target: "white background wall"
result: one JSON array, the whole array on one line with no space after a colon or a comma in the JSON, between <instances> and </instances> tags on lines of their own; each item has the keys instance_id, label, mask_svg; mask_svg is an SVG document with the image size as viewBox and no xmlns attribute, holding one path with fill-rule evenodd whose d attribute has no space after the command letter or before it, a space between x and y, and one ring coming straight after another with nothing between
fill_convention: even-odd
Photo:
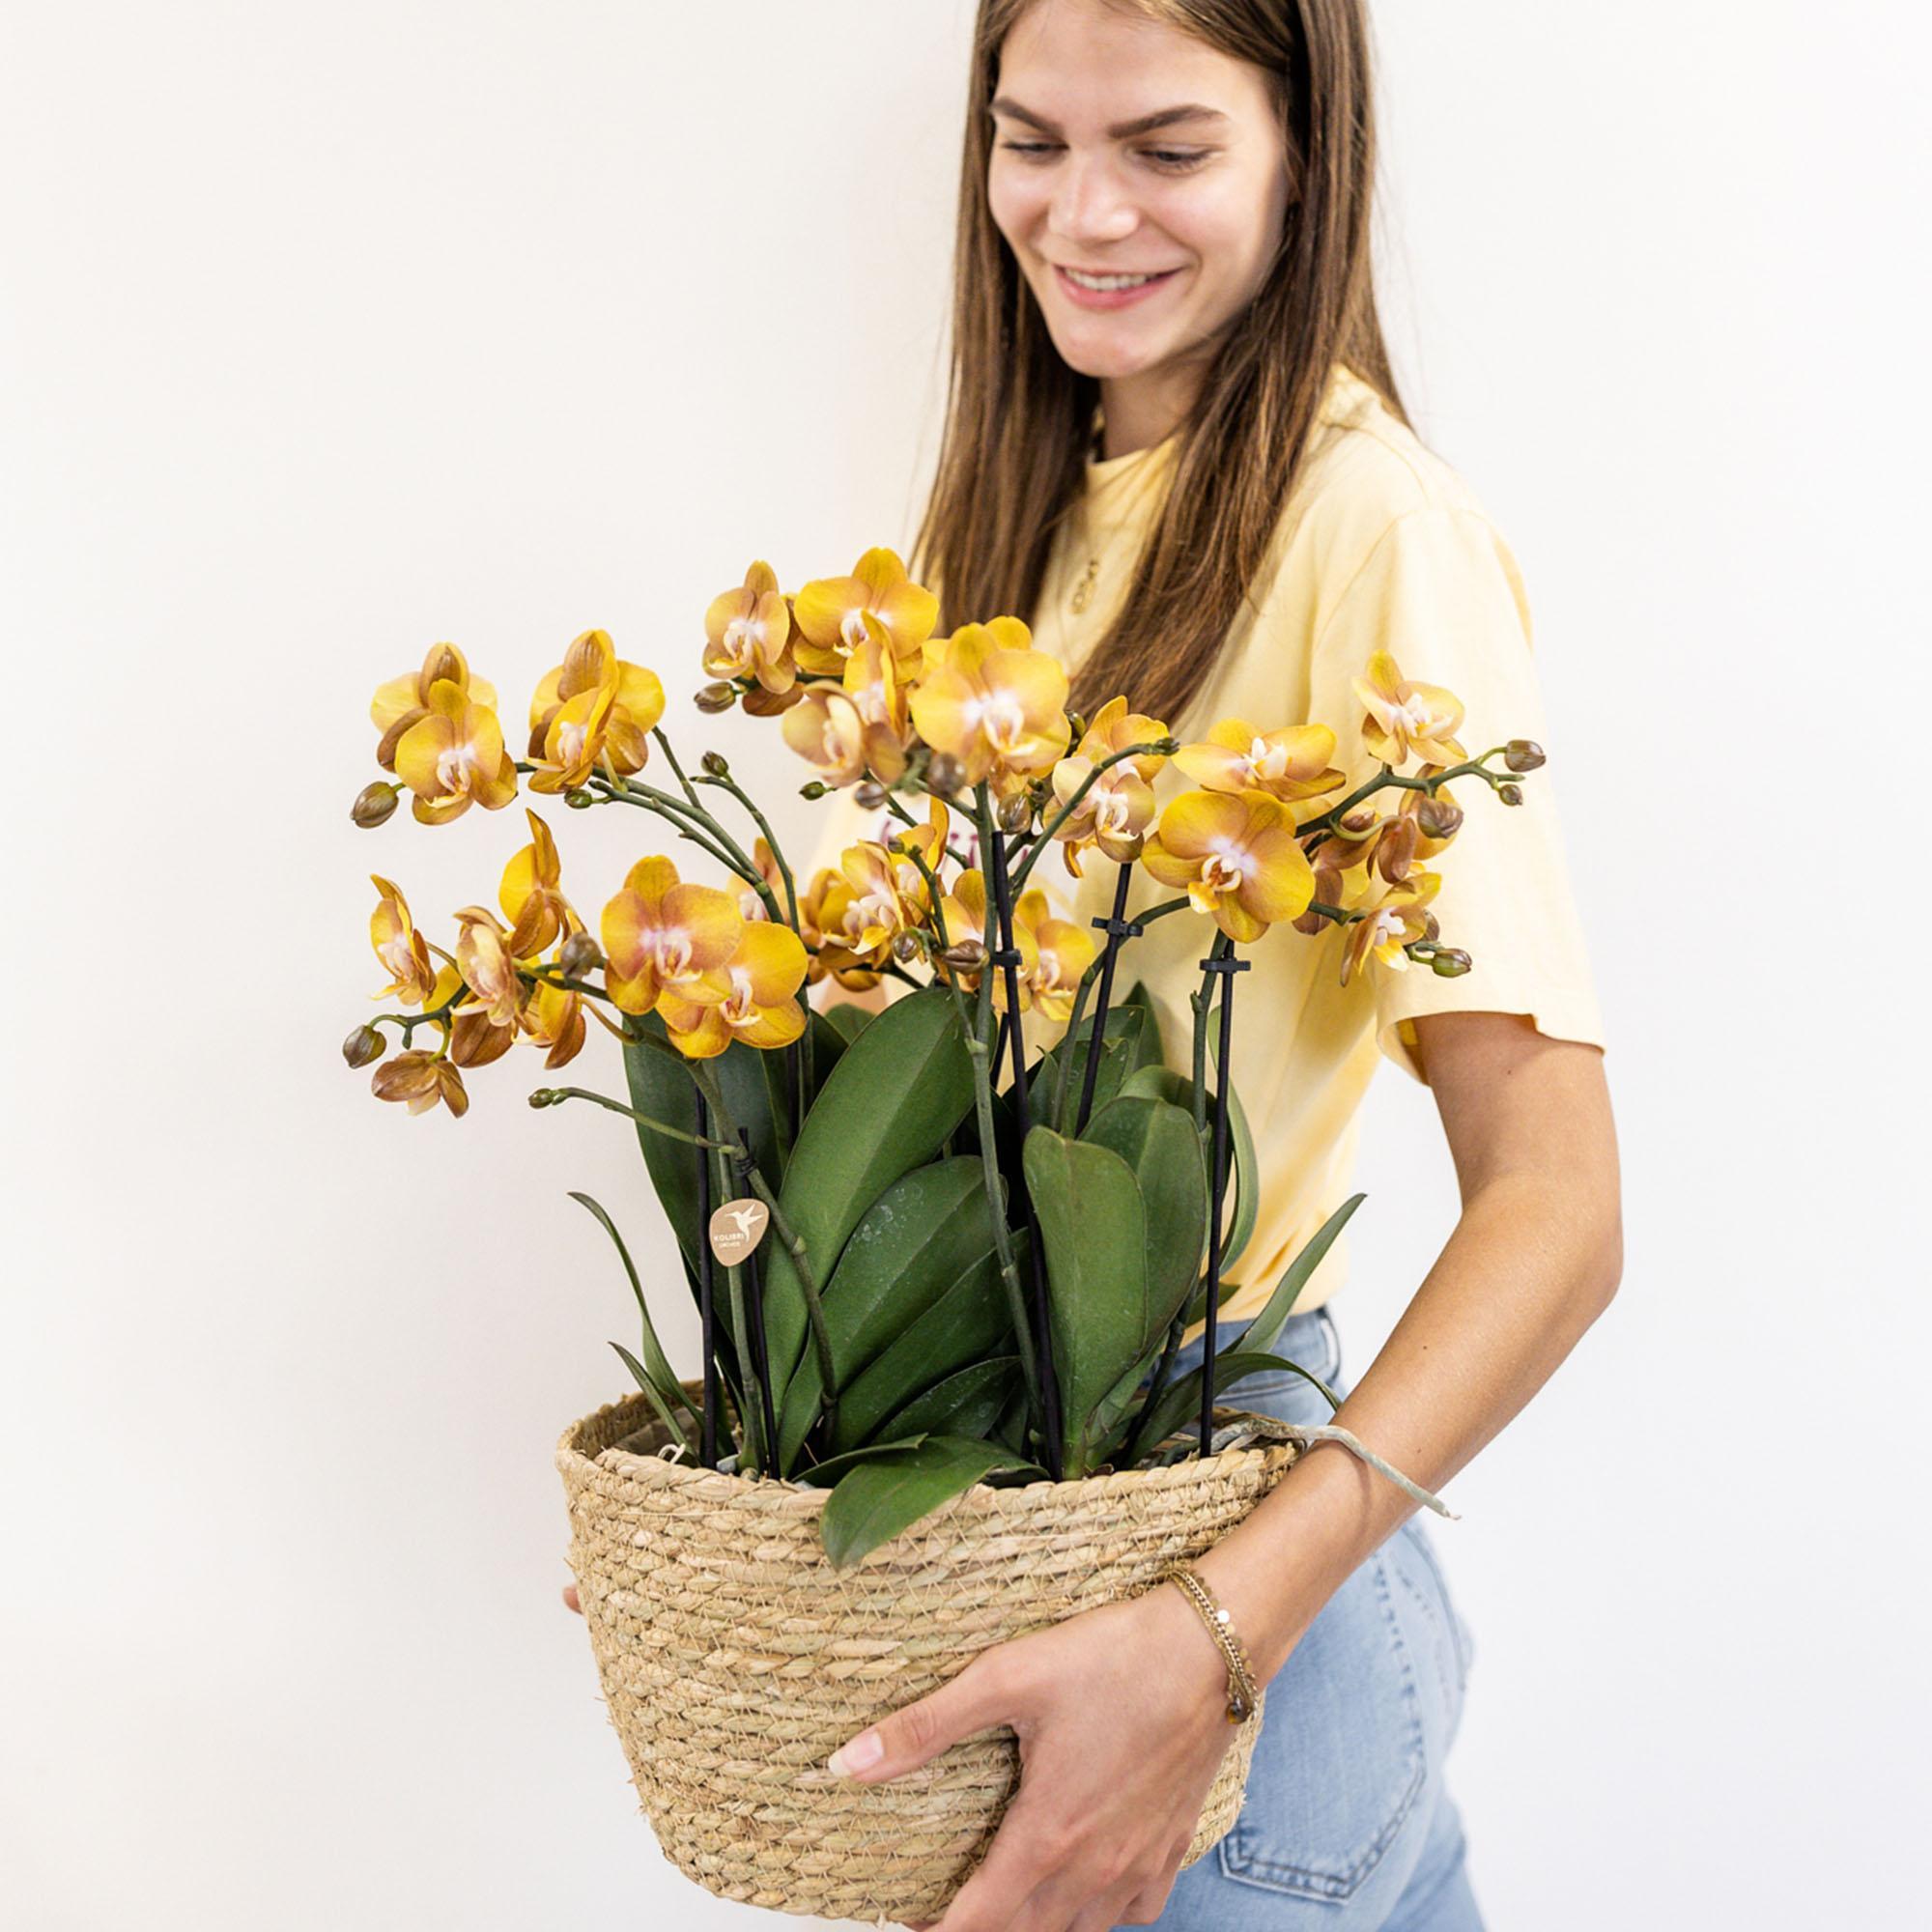
<instances>
[{"instance_id":1,"label":"white background wall","mask_svg":"<svg viewBox=\"0 0 1932 1932\"><path fill-rule=\"evenodd\" d=\"M771 760L776 734L689 712L703 605L763 554L789 586L908 535L935 427L967 17L966 0L736 0L732 6L109 5L14 5L0 23L0 617L11 693L4 1340L0 1844L8 1922L50 1932L753 1923L677 1878L640 1823L565 1581L555 1435L625 1384L606 1338L630 1336L627 1292L567 1185L604 1197L658 1264L670 1257L625 1132L589 1110L530 1116L531 1059L484 1072L466 1122L380 1108L335 1055L375 983L363 937L372 867L400 878L426 918L492 893L521 818L357 834L344 809L369 773L368 691L448 637L515 697L589 624L665 672L680 742ZM1907 7L1383 0L1387 302L1423 434L1472 477L1528 573L1572 857L1605 997L1629 1202L1623 1294L1543 1399L1461 1479L1441 1543L1480 1650L1457 1775L1494 1932L1915 1923L1928 1694L1918 1455L1928 1348L1916 1113L1922 1099L1924 492L1922 17ZM1357 1374L1454 1222L1453 1176L1428 1093L1385 1072L1375 1094L1344 1331ZM567 875L596 903L651 835L602 813L565 825ZM781 753L766 791L800 837L810 823ZM684 1360L692 1326L675 1293L660 1299Z\"/></svg>"}]
</instances>

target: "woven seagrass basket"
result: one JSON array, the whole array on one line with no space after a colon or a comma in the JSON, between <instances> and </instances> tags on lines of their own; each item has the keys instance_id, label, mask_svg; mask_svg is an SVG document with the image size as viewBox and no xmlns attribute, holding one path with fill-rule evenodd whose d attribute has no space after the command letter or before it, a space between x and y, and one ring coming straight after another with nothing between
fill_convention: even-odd
<instances>
[{"instance_id":1,"label":"woven seagrass basket","mask_svg":"<svg viewBox=\"0 0 1932 1932\"><path fill-rule=\"evenodd\" d=\"M1004 1489L980 1484L841 1573L824 1556L816 1523L828 1491L674 1465L654 1453L667 1439L640 1393L573 1424L557 1445L573 1527L569 1553L606 1699L644 1811L668 1859L714 1893L780 1911L869 1920L936 1919L987 1848L1020 1774L1015 1737L1003 1727L952 1747L920 1770L872 1787L833 1776L823 1765L837 1746L897 1707L933 1690L988 1646L1151 1586L1170 1564L1199 1556L1251 1511L1295 1459L1293 1443L1267 1437L1268 1420L1221 1410L1219 1421L1252 1423L1261 1442L1160 1467ZM1236 1822L1261 1713L1237 1729L1206 1804L1185 1863L1207 1852Z\"/></svg>"}]
</instances>

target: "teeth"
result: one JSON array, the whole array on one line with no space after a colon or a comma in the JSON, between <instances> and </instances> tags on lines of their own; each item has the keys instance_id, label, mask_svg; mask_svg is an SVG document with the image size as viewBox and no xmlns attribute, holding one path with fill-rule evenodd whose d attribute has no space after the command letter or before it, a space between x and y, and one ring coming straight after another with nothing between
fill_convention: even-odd
<instances>
[{"instance_id":1,"label":"teeth","mask_svg":"<svg viewBox=\"0 0 1932 1932\"><path fill-rule=\"evenodd\" d=\"M1079 286L1096 291L1107 291L1137 287L1158 277L1151 274L1093 276L1069 269L1063 270Z\"/></svg>"}]
</instances>

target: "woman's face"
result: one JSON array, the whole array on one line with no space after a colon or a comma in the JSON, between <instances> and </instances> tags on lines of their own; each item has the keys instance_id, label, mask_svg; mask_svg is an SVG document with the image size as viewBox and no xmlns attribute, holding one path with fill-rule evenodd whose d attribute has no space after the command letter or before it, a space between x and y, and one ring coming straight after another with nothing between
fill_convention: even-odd
<instances>
[{"instance_id":1,"label":"woman's face","mask_svg":"<svg viewBox=\"0 0 1932 1932\"><path fill-rule=\"evenodd\" d=\"M1117 398L1159 391L1178 417L1215 345L1260 289L1282 237L1290 191L1287 158L1266 74L1169 25L1119 11L1102 0L1039 0L1010 30L1002 47L992 112L995 128L988 185L992 215L1012 249L1037 298L1058 351L1074 369L1104 382L1111 434ZM1129 286L1084 287L1078 273L1133 279ZM1133 126L1159 115L1157 128Z\"/></svg>"}]
</instances>

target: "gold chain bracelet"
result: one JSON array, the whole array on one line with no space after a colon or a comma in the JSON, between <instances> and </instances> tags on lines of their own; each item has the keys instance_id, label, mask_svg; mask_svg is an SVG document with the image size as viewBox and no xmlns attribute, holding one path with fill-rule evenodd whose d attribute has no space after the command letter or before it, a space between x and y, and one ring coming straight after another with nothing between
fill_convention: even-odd
<instances>
[{"instance_id":1,"label":"gold chain bracelet","mask_svg":"<svg viewBox=\"0 0 1932 1932\"><path fill-rule=\"evenodd\" d=\"M1200 1615L1223 1656L1228 1671L1228 1721L1239 1724L1253 1714L1260 1699L1244 1647L1233 1627L1232 1618L1198 1573L1187 1565L1175 1565L1162 1578L1176 1583Z\"/></svg>"}]
</instances>

